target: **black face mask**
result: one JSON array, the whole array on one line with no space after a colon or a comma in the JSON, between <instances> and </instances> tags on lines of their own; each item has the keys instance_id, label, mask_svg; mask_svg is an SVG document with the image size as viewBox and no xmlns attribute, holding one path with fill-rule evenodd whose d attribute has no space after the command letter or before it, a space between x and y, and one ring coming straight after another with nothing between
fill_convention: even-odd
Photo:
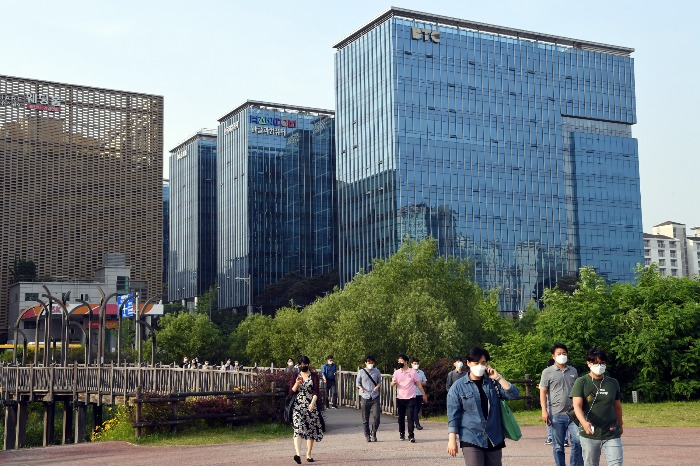
<instances>
[{"instance_id":1,"label":"black face mask","mask_svg":"<svg viewBox=\"0 0 700 466\"><path fill-rule=\"evenodd\" d=\"M405 366L405 363L398 362L397 364L397 368L401 369L402 368Z\"/></svg>"},{"instance_id":2,"label":"black face mask","mask_svg":"<svg viewBox=\"0 0 700 466\"><path fill-rule=\"evenodd\" d=\"M305 366L300 366L300 371L303 372L308 372L309 368L309 366L307 365L303 365Z\"/></svg>"}]
</instances>

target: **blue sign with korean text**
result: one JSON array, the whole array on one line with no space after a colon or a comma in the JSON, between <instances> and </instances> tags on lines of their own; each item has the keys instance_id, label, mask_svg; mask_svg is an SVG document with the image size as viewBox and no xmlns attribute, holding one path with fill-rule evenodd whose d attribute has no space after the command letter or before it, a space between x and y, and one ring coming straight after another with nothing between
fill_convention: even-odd
<instances>
[{"instance_id":1,"label":"blue sign with korean text","mask_svg":"<svg viewBox=\"0 0 700 466\"><path fill-rule=\"evenodd\" d=\"M134 317L134 306L135 302L133 294L123 295L117 296L117 303L120 307L125 300L127 302L123 305L122 312L122 317Z\"/></svg>"}]
</instances>

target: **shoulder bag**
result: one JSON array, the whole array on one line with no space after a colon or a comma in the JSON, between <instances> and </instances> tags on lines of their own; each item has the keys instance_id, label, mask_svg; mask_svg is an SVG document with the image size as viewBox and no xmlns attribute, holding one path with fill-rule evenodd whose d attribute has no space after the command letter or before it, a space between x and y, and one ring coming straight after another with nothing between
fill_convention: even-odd
<instances>
[{"instance_id":1,"label":"shoulder bag","mask_svg":"<svg viewBox=\"0 0 700 466\"><path fill-rule=\"evenodd\" d=\"M293 408L296 401L297 393L296 393L292 395L287 395L285 399L284 414L284 420L285 424L292 424L292 416Z\"/></svg>"},{"instance_id":2,"label":"shoulder bag","mask_svg":"<svg viewBox=\"0 0 700 466\"><path fill-rule=\"evenodd\" d=\"M580 422L577 416L576 416L574 408L573 407L566 411L566 414L575 425L580 426ZM597 390L594 397L593 401L592 401L588 411L586 414L586 419L590 413L599 393L600 389L593 384L594 388ZM602 381L601 383L601 388L602 386Z\"/></svg>"},{"instance_id":3,"label":"shoulder bag","mask_svg":"<svg viewBox=\"0 0 700 466\"><path fill-rule=\"evenodd\" d=\"M501 396L500 388L497 388L497 392L500 400L501 418L502 425L505 437L512 440L517 441L522 437L522 432L511 410L505 401Z\"/></svg>"}]
</instances>

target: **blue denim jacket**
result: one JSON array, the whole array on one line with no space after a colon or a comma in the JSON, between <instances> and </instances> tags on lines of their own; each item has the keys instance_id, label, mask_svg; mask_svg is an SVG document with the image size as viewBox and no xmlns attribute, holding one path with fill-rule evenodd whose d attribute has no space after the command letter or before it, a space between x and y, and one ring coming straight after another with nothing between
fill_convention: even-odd
<instances>
[{"instance_id":1,"label":"blue denim jacket","mask_svg":"<svg viewBox=\"0 0 700 466\"><path fill-rule=\"evenodd\" d=\"M479 389L468 375L461 378L452 385L447 397L448 433L458 433L460 441L470 443L485 448L489 447L488 439L494 446L505 440L501 422L501 412L499 396L505 399L516 399L519 395L519 389L512 384L510 390L504 390L499 383L485 377L483 387L489 402L489 417L485 420L481 410Z\"/></svg>"}]
</instances>

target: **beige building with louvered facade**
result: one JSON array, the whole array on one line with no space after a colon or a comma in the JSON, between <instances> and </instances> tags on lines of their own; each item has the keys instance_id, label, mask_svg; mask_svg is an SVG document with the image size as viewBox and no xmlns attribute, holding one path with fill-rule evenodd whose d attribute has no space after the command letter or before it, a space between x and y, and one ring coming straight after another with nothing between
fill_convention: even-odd
<instances>
[{"instance_id":1,"label":"beige building with louvered facade","mask_svg":"<svg viewBox=\"0 0 700 466\"><path fill-rule=\"evenodd\" d=\"M9 286L20 279L11 270L16 259L35 262L37 281L58 281L63 277L91 279L95 270L101 267L106 253L123 253L131 270L131 280L145 281L149 294L159 293L162 286L162 237L163 97L159 96L4 76L0 75L0 340L4 340L14 323L8 321Z\"/></svg>"}]
</instances>

